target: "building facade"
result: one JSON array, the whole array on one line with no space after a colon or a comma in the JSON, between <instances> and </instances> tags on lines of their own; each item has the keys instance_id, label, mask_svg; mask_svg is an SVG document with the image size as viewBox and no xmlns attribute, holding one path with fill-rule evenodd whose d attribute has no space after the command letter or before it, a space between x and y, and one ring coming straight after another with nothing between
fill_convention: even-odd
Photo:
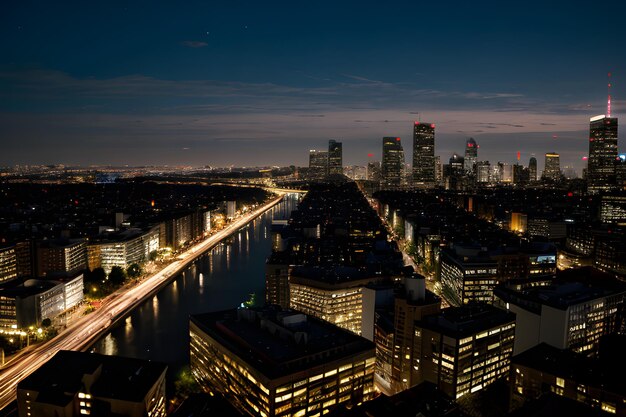
<instances>
[{"instance_id":1,"label":"building facade","mask_svg":"<svg viewBox=\"0 0 626 417\"><path fill-rule=\"evenodd\" d=\"M438 388L450 397L456 399L483 389L500 378L506 378L509 373L515 333L515 315L485 304L474 304L470 306L446 308L438 314L429 316L415 323L415 343L413 356L421 359L413 369L414 381L426 381L436 384Z\"/></svg>"},{"instance_id":2,"label":"building facade","mask_svg":"<svg viewBox=\"0 0 626 417\"><path fill-rule=\"evenodd\" d=\"M433 186L436 180L435 169L435 125L430 123L415 122L413 132L413 147L412 170L412 177L414 184L429 186Z\"/></svg>"},{"instance_id":3,"label":"building facade","mask_svg":"<svg viewBox=\"0 0 626 417\"><path fill-rule=\"evenodd\" d=\"M591 193L597 193L603 191L609 191L614 188L616 184L615 171L618 155L618 119L613 117L602 115L590 118L589 150L587 172L587 177L588 191Z\"/></svg>"},{"instance_id":4,"label":"building facade","mask_svg":"<svg viewBox=\"0 0 626 417\"><path fill-rule=\"evenodd\" d=\"M343 175L342 150L342 143L334 140L329 140L328 151L328 175Z\"/></svg>"},{"instance_id":5,"label":"building facade","mask_svg":"<svg viewBox=\"0 0 626 417\"><path fill-rule=\"evenodd\" d=\"M374 373L375 353L373 343L325 322L298 312L267 307L260 309L238 309L192 316L190 322L190 361L192 374L205 390L215 395L221 395L240 411L249 415L266 417L281 416L299 416L320 417L340 405L352 406L372 398L374 391Z\"/></svg>"},{"instance_id":6,"label":"building facade","mask_svg":"<svg viewBox=\"0 0 626 417\"><path fill-rule=\"evenodd\" d=\"M384 137L383 141L382 160L381 169L382 185L388 188L396 188L402 185L404 166L404 153L400 137Z\"/></svg>"},{"instance_id":7,"label":"building facade","mask_svg":"<svg viewBox=\"0 0 626 417\"><path fill-rule=\"evenodd\" d=\"M554 152L550 152L545 154L545 164L543 173L542 178L548 180L557 181L561 179L562 175L560 168L560 155Z\"/></svg>"}]
</instances>

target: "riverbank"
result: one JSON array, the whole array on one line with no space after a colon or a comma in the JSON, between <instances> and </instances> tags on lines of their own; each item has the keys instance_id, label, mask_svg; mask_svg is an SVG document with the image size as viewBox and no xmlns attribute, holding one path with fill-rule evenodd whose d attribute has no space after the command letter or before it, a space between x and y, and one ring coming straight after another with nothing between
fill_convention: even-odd
<instances>
[{"instance_id":1,"label":"riverbank","mask_svg":"<svg viewBox=\"0 0 626 417\"><path fill-rule=\"evenodd\" d=\"M233 222L225 228L178 255L174 261L159 271L130 288L126 288L115 293L103 300L102 306L95 311L79 319L55 338L36 347L28 354L4 368L0 374L0 408L6 407L15 397L15 387L19 381L31 373L44 363L59 350L86 350L109 330L112 324L128 316L135 308L143 303L172 281L180 272L184 270L197 258L275 206L284 198L282 194L252 212Z\"/></svg>"}]
</instances>

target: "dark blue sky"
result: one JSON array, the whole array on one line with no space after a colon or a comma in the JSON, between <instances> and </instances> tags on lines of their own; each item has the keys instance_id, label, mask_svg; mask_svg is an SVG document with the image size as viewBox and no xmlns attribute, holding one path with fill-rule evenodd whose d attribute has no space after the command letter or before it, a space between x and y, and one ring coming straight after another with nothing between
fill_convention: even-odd
<instances>
[{"instance_id":1,"label":"dark blue sky","mask_svg":"<svg viewBox=\"0 0 626 417\"><path fill-rule=\"evenodd\" d=\"M445 160L472 135L481 145L479 159L512 161L519 149L524 159L550 151L561 152L563 163L582 168L580 158L586 153L588 117L605 112L607 71L613 74L614 115L620 116L626 104L626 53L625 6L619 0L601 3L512 1L486 2L329 2L151 1L65 2L5 0L0 7L0 165L32 163L100 164L107 163L148 164L229 165L306 164L308 148L323 148L331 138L344 140L344 163L364 163L370 151L380 158L381 136L400 136L409 155L412 120L419 118L437 124L437 152Z\"/></svg>"}]
</instances>

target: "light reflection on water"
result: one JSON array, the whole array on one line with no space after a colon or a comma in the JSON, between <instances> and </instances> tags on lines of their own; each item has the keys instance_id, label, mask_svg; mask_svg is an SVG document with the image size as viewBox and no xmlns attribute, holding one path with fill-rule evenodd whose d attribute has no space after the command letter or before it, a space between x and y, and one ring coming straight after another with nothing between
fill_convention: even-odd
<instances>
[{"instance_id":1,"label":"light reflection on water","mask_svg":"<svg viewBox=\"0 0 626 417\"><path fill-rule=\"evenodd\" d=\"M188 365L188 315L234 308L249 299L251 293L255 293L258 300L264 300L265 270L265 260L271 252L272 244L269 231L273 213L267 212L247 227L200 257L169 285L165 287L155 296L134 310L129 316L112 327L111 331L92 346L99 353L133 357L165 362L168 366L168 389L171 390L176 376L183 366ZM288 199L280 204L287 207L272 211L276 218L296 207L296 201Z\"/></svg>"}]
</instances>

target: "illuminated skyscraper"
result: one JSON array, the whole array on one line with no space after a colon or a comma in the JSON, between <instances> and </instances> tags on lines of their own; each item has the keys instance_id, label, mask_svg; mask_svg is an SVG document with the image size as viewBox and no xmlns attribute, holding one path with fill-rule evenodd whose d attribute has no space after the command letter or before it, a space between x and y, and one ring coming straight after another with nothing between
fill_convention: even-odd
<instances>
[{"instance_id":1,"label":"illuminated skyscraper","mask_svg":"<svg viewBox=\"0 0 626 417\"><path fill-rule=\"evenodd\" d=\"M617 150L618 132L618 119L611 116L611 87L610 78L611 74L609 73L607 109L607 114L593 117L590 120L589 148L588 165L586 175L589 193L596 193L602 191L608 191L615 187L616 183L616 165L618 161L619 163Z\"/></svg>"},{"instance_id":2,"label":"illuminated skyscraper","mask_svg":"<svg viewBox=\"0 0 626 417\"><path fill-rule=\"evenodd\" d=\"M542 177L544 179L552 180L556 181L560 180L562 175L560 168L560 155L554 152L550 152L545 154L545 165Z\"/></svg>"},{"instance_id":3,"label":"illuminated skyscraper","mask_svg":"<svg viewBox=\"0 0 626 417\"><path fill-rule=\"evenodd\" d=\"M334 140L329 140L328 155L328 171L329 175L337 174L341 175L343 174L342 155L342 143Z\"/></svg>"},{"instance_id":4,"label":"illuminated skyscraper","mask_svg":"<svg viewBox=\"0 0 626 417\"><path fill-rule=\"evenodd\" d=\"M431 186L435 184L435 124L415 122L413 136L413 163L412 170L414 183L422 185Z\"/></svg>"},{"instance_id":5,"label":"illuminated skyscraper","mask_svg":"<svg viewBox=\"0 0 626 417\"><path fill-rule=\"evenodd\" d=\"M381 171L383 184L388 187L397 187L401 185L404 165L404 154L400 137L383 137L383 153ZM434 177L434 158L432 172Z\"/></svg>"},{"instance_id":6,"label":"illuminated skyscraper","mask_svg":"<svg viewBox=\"0 0 626 417\"><path fill-rule=\"evenodd\" d=\"M489 161L481 161L476 163L476 178L477 182L482 183L486 183L490 182L490 175L491 167Z\"/></svg>"},{"instance_id":7,"label":"illuminated skyscraper","mask_svg":"<svg viewBox=\"0 0 626 417\"><path fill-rule=\"evenodd\" d=\"M532 182L537 181L537 161L535 157L531 157L529 161L529 181Z\"/></svg>"},{"instance_id":8,"label":"illuminated skyscraper","mask_svg":"<svg viewBox=\"0 0 626 417\"><path fill-rule=\"evenodd\" d=\"M328 168L329 162L328 151L309 150L309 168L311 177L316 179L320 179L324 177L328 174Z\"/></svg>"},{"instance_id":9,"label":"illuminated skyscraper","mask_svg":"<svg viewBox=\"0 0 626 417\"><path fill-rule=\"evenodd\" d=\"M473 138L469 138L466 142L465 154L464 161L464 169L466 173L471 174L475 173L475 167L477 159L478 146L476 142Z\"/></svg>"},{"instance_id":10,"label":"illuminated skyscraper","mask_svg":"<svg viewBox=\"0 0 626 417\"><path fill-rule=\"evenodd\" d=\"M618 136L618 119L610 116L610 114L597 116L590 119L589 150L587 175L588 191L594 193L611 190L615 184L615 167L618 156L618 150L617 146Z\"/></svg>"}]
</instances>

